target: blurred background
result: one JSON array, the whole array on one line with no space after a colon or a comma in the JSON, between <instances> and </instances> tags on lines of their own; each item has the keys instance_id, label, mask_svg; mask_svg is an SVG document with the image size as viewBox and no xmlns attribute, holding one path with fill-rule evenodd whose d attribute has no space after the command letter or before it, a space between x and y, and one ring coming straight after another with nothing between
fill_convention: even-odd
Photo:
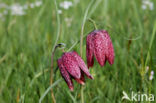
<instances>
[{"instance_id":1,"label":"blurred background","mask_svg":"<svg viewBox=\"0 0 156 103\"><path fill-rule=\"evenodd\" d=\"M92 23L88 21L89 18L95 21L98 29L103 29L108 31L113 43L115 51L115 62L111 67L107 62L104 67L100 67L96 61L93 68L90 69L91 74L94 76L94 80L90 80L86 78L86 82L84 90L84 99L85 103L127 103L127 100L122 100L123 92L124 90L129 96L133 90L136 93L141 92L139 93L153 94L156 96L156 77L154 73L156 72L156 41L155 37L156 25L154 27L154 23L156 19L156 0L94 0L92 4L90 0L57 0L55 5L54 0L0 0L0 103L37 103L40 99L42 103L51 103L52 101L50 92L43 96L49 86L50 78L51 53L58 36L58 43L62 43L66 44L65 50L76 51L80 54L80 44L76 42L80 40L81 27L89 3L91 6L88 11L86 22L84 28L84 36L95 29ZM70 92L66 84L62 78L58 69L55 73L54 80L58 83L53 89L56 100L57 103L80 103L80 85L74 81L74 92ZM56 68L57 64L56 60L61 57L62 51L58 49L54 57L54 68ZM83 58L86 63L86 40L84 37L83 44ZM61 82L56 81L61 79Z\"/></svg>"}]
</instances>

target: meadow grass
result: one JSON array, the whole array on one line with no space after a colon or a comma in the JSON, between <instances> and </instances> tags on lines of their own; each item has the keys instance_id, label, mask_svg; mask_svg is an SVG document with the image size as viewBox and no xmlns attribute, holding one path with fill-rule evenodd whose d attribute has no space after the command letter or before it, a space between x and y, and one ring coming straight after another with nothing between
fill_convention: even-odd
<instances>
[{"instance_id":1,"label":"meadow grass","mask_svg":"<svg viewBox=\"0 0 156 103\"><path fill-rule=\"evenodd\" d=\"M87 15L84 15L91 0L80 0L79 3L74 5L67 10L60 8L59 3L64 0L57 0L57 5L59 10L62 9L62 14L57 14L54 0L44 0L42 6L32 9L28 8L26 15L20 16L12 16L11 14L5 15L5 21L0 19L0 103L35 103L37 102L48 103L52 102L51 95L49 89L53 88L54 95L57 103L77 103L81 102L80 85L74 81L74 92L70 92L69 89L61 76L59 70L56 71L54 75L54 85L50 85L50 77L51 55L54 46L58 43L62 43L66 44L65 51L77 51L80 55L80 36L82 33L83 23L85 22L83 33L83 35L86 35L94 29L93 25L88 19L90 18L95 21L98 29L104 29L108 31L113 43L115 51L115 62L111 67L107 62L104 67L100 67L96 61L94 67L89 70L94 77L94 80L90 80L86 78L86 83L83 90L84 100L85 103L130 103L126 100L122 101L123 91L130 95L132 91L156 95L156 79L154 74L154 80L149 80L151 70L156 71L156 36L155 38L156 30L156 7L152 10L147 9L145 10L141 9L142 4L142 0L95 0L89 9ZM24 0L3 0L3 3L10 5L17 2L21 4L32 2L35 0L26 1ZM82 57L86 63L86 39L84 36L82 47ZM58 49L57 50L54 57L54 68L57 69L57 64L56 60L61 57L62 51ZM70 22L66 22L65 18L72 18L71 24L69 25ZM145 72L148 65L149 71ZM156 1L153 0L154 5L156 5Z\"/></svg>"}]
</instances>

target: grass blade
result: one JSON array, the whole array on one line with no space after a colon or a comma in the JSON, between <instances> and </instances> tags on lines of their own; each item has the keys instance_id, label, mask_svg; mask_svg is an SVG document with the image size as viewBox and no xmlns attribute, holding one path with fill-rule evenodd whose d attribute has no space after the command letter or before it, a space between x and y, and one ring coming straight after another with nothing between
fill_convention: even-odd
<instances>
[{"instance_id":1,"label":"grass blade","mask_svg":"<svg viewBox=\"0 0 156 103\"><path fill-rule=\"evenodd\" d=\"M39 100L39 103L41 103L44 98L52 88L56 86L60 81L61 83L61 79L58 80L50 86L49 86L45 92L44 93Z\"/></svg>"},{"instance_id":2,"label":"grass blade","mask_svg":"<svg viewBox=\"0 0 156 103\"><path fill-rule=\"evenodd\" d=\"M145 64L145 68L147 65L148 60L149 62L150 53L152 46L155 36L156 32L156 21L155 19L154 26L151 39L150 41L148 53L146 59Z\"/></svg>"}]
</instances>

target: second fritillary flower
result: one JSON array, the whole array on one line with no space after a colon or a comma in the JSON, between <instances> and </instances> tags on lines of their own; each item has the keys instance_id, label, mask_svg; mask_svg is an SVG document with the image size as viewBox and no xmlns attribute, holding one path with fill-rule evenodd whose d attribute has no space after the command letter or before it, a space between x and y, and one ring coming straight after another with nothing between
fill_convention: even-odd
<instances>
[{"instance_id":1,"label":"second fritillary flower","mask_svg":"<svg viewBox=\"0 0 156 103\"><path fill-rule=\"evenodd\" d=\"M106 62L107 59L109 63L109 64L113 64L114 62L114 50L112 42L109 35L107 31L103 30L96 30L88 34L86 41L86 52L87 60L88 68L93 66L94 62L94 55L96 59L101 66L104 66Z\"/></svg>"}]
</instances>

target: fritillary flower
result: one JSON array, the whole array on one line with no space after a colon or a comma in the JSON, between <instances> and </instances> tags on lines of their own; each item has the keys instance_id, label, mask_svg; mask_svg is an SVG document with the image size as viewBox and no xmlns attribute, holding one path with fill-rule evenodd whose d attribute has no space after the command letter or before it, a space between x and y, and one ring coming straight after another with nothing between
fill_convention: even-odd
<instances>
[{"instance_id":1,"label":"fritillary flower","mask_svg":"<svg viewBox=\"0 0 156 103\"><path fill-rule=\"evenodd\" d=\"M76 80L79 84L84 85L85 83L84 75L86 75L88 78L93 79L93 78L89 72L89 71L87 67L81 57L75 52L65 52L60 59L57 60L58 64L60 71L60 72L62 76L66 82L70 90L73 91L74 88L73 85L72 79Z\"/></svg>"},{"instance_id":2,"label":"fritillary flower","mask_svg":"<svg viewBox=\"0 0 156 103\"><path fill-rule=\"evenodd\" d=\"M93 66L94 62L94 55L96 59L101 66L104 66L107 60L108 60L109 64L111 64L111 66L114 62L114 50L112 42L110 37L107 31L103 30L96 30L88 34L86 41L86 52L87 60L88 68Z\"/></svg>"}]
</instances>

